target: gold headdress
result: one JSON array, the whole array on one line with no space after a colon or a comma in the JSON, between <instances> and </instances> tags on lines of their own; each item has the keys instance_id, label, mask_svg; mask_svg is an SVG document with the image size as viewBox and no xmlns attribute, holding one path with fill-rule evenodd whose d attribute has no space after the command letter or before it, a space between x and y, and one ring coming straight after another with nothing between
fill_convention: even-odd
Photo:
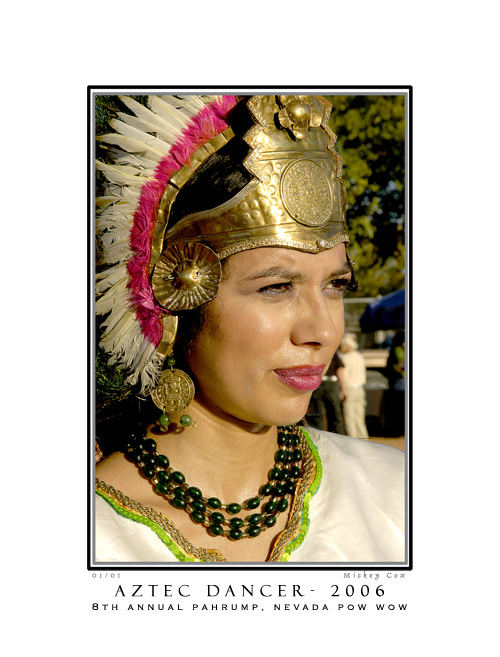
<instances>
[{"instance_id":1,"label":"gold headdress","mask_svg":"<svg viewBox=\"0 0 500 657\"><path fill-rule=\"evenodd\" d=\"M122 150L113 152L115 165L97 163L109 181L107 195L97 201L102 210L98 222L105 250L105 263L114 265L98 276L96 309L99 314L108 313L100 346L111 355L110 361L130 370L129 383L136 383L140 376L143 395L152 391L166 356L170 355L177 330L177 317L170 313L194 308L215 298L220 280L220 261L234 253L265 246L276 246L316 253L348 241L345 222L345 191L342 181L342 161L335 148L336 137L328 127L330 107L323 97L272 95L240 99L233 96L211 97L149 97L149 109L127 97L120 98L136 115L122 114L112 124L117 132L100 139ZM197 208L174 218L180 197L197 194L197 181L208 171L217 171L216 162L238 141L244 175L244 183L214 204L210 193L197 200ZM246 129L240 135L232 123L236 105L247 115Z\"/></svg>"}]
</instances>

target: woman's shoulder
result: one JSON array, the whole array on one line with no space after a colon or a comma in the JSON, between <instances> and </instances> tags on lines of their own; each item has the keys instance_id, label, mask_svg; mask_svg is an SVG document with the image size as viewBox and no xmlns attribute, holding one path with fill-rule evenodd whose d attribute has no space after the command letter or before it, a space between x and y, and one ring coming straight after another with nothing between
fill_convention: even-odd
<instances>
[{"instance_id":1,"label":"woman's shoulder","mask_svg":"<svg viewBox=\"0 0 500 657\"><path fill-rule=\"evenodd\" d=\"M336 473L341 472L344 477L352 477L379 481L383 479L392 481L393 485L399 486L403 483L405 468L405 454L401 450L385 445L369 441L331 433L312 428L305 428L313 446L317 449L318 455L323 465L323 469L335 469Z\"/></svg>"},{"instance_id":2,"label":"woman's shoulder","mask_svg":"<svg viewBox=\"0 0 500 657\"><path fill-rule=\"evenodd\" d=\"M311 428L305 428L311 448L316 457L321 479L309 503L309 528L303 544L291 556L292 561L351 562L383 563L402 562L405 558L405 454L395 448L363 440L330 433Z\"/></svg>"},{"instance_id":3,"label":"woman's shoulder","mask_svg":"<svg viewBox=\"0 0 500 657\"><path fill-rule=\"evenodd\" d=\"M333 433L321 430L311 427L302 427L309 436L311 440L319 449L342 453L347 456L350 455L359 455L369 457L384 457L389 459L393 458L398 461L404 460L404 452L393 447L387 445Z\"/></svg>"}]
</instances>

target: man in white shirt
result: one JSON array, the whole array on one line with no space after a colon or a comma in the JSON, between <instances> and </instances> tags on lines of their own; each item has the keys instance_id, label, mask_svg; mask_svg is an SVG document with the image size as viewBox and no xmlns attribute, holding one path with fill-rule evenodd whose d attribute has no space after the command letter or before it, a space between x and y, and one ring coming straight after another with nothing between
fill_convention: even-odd
<instances>
[{"instance_id":1,"label":"man in white shirt","mask_svg":"<svg viewBox=\"0 0 500 657\"><path fill-rule=\"evenodd\" d=\"M365 393L366 375L366 368L364 359L358 350L358 345L354 336L348 333L344 337L341 343L340 348L344 365L345 393L345 399L343 400L344 416L347 434L350 436L368 440L369 438L365 422L365 417L366 397Z\"/></svg>"}]
</instances>

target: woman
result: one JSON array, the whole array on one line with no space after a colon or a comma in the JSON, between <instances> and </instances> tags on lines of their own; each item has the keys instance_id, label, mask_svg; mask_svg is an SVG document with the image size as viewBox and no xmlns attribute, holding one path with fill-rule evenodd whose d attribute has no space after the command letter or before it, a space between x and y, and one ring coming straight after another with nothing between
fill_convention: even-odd
<instances>
[{"instance_id":1,"label":"woman","mask_svg":"<svg viewBox=\"0 0 500 657\"><path fill-rule=\"evenodd\" d=\"M109 181L99 225L108 268L98 276L98 313L107 315L100 345L128 375L128 380L158 406L157 419L144 433L123 441L123 449L102 460L96 468L96 560L100 562L140 562L207 561L404 562L404 503L403 460L401 452L299 427L314 389L318 388L343 335L343 291L356 285L346 249L345 194L341 179L341 162L328 121L330 111L323 98L303 96L224 97L216 98L150 97L147 108L124 96L122 100L135 115L123 114L112 124L117 133L103 138L116 162L97 164Z\"/></svg>"},{"instance_id":2,"label":"woman","mask_svg":"<svg viewBox=\"0 0 500 657\"><path fill-rule=\"evenodd\" d=\"M392 339L390 350L385 371L389 382L389 389L387 397L387 403L389 411L388 432L390 436L404 436L405 430L405 335L404 331L398 331Z\"/></svg>"},{"instance_id":3,"label":"woman","mask_svg":"<svg viewBox=\"0 0 500 657\"><path fill-rule=\"evenodd\" d=\"M367 440L369 439L368 431L365 424L366 402L365 386L366 382L366 367L363 356L358 350L358 344L353 334L348 333L343 337L340 345L344 366L345 388L345 394L343 402L344 416L348 435L362 439Z\"/></svg>"}]
</instances>

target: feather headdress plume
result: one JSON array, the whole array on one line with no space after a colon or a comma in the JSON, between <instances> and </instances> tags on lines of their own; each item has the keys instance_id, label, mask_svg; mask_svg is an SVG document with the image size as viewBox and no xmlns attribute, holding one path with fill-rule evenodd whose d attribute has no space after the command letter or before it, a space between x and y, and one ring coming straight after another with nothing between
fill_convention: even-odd
<instances>
[{"instance_id":1,"label":"feather headdress plume","mask_svg":"<svg viewBox=\"0 0 500 657\"><path fill-rule=\"evenodd\" d=\"M200 148L227 128L225 116L237 103L236 96L167 96L148 96L148 107L127 96L118 96L131 113L118 112L117 117L109 122L114 131L97 139L106 145L112 163L97 161L96 166L106 179L105 193L97 199L97 228L104 251L102 263L106 268L96 276L96 314L107 316L101 325L103 331L99 345L110 357L109 362L128 371L127 383L133 385L140 382L142 395L148 394L155 385L165 357L157 353L163 332L163 318L170 313L158 303L153 294L150 279L151 245L161 199L172 176L190 163L191 156Z\"/></svg>"}]
</instances>

